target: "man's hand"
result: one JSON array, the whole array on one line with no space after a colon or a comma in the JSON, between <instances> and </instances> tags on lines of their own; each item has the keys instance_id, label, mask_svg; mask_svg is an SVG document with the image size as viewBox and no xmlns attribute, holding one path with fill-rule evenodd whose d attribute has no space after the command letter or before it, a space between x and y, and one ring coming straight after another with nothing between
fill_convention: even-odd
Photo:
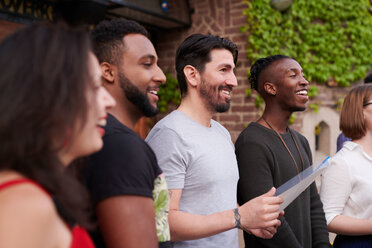
<instances>
[{"instance_id":1,"label":"man's hand","mask_svg":"<svg viewBox=\"0 0 372 248\"><path fill-rule=\"evenodd\" d=\"M239 213L241 217L241 229L246 230L259 229L266 228L265 235L267 236L270 229L266 229L272 227L276 229L281 223L278 219L280 215L278 213L280 205L283 201L280 197L274 197L276 189L274 187L266 193L247 202L239 208ZM255 231L258 235L259 232ZM262 230L260 232L262 235Z\"/></svg>"},{"instance_id":2,"label":"man's hand","mask_svg":"<svg viewBox=\"0 0 372 248\"><path fill-rule=\"evenodd\" d=\"M251 229L243 230L250 234L254 235L260 238L266 239L270 239L274 236L277 231L277 227L267 227L269 228L257 229Z\"/></svg>"}]
</instances>

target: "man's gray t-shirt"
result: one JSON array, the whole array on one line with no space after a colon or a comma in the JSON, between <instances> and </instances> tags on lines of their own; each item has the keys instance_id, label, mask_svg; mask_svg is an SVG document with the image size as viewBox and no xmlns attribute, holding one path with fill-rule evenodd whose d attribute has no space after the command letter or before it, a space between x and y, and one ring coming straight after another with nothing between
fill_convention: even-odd
<instances>
[{"instance_id":1,"label":"man's gray t-shirt","mask_svg":"<svg viewBox=\"0 0 372 248\"><path fill-rule=\"evenodd\" d=\"M206 127L193 120L181 111L176 110L161 120L153 127L146 140L156 154L158 161L160 167L164 173L166 180L169 189L183 189L179 207L181 211L202 215L206 215L236 208L237 204L236 193L239 176L233 143L227 130L216 121L211 120L211 127ZM174 247L194 247L206 248L227 247L231 248L238 247L238 234L236 228L213 236L201 239L178 242L173 243Z\"/></svg>"}]
</instances>

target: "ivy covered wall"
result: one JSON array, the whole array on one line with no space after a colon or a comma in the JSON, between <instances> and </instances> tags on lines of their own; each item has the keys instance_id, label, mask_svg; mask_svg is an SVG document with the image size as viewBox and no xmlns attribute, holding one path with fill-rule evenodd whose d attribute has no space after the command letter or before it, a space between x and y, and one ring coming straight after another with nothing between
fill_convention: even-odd
<instances>
[{"instance_id":1,"label":"ivy covered wall","mask_svg":"<svg viewBox=\"0 0 372 248\"><path fill-rule=\"evenodd\" d=\"M252 64L257 58L274 53L282 53L293 57L299 61L304 68L308 78L312 81L310 91L311 99L306 111L297 113L291 120L292 128L304 133L303 124L303 117L309 113L321 116L324 108L330 109L337 114L343 99L350 87L328 87L340 85L340 78L350 74L346 68L353 68L346 64L349 61L357 61L364 67L354 79L344 81L348 83L355 82L364 77L372 61L370 52L372 51L371 18L368 8L372 8L367 0L334 0L294 0L290 8L282 13L270 7L270 0L253 0L249 2L242 0L189 0L190 8L194 10L192 16L192 26L187 29L179 29L165 32L158 35L157 51L159 56L159 66L174 77L168 77L170 87L164 93L164 99L168 99L165 103L161 103L162 109L167 109L167 104L180 97L172 93L175 89L174 79L176 74L174 70L174 58L177 47L187 36L193 33L215 34L229 39L238 45L239 52L238 63L236 67L236 75L238 79L238 85L233 91L230 111L225 113L217 114L213 117L227 128L234 142L247 124L258 119L262 112L264 105L255 91L246 92L250 87L247 76L247 72ZM320 32L321 29L329 26L330 30L338 21L344 29L345 23L349 23L349 27L353 26L368 33L363 35L365 41L362 45L368 48L366 52L362 53L361 59L355 56L361 52L359 47L350 55L342 56L338 53L346 53L352 49L352 45L357 47L362 36L359 31L338 30L342 33L354 32L353 43L348 45L332 44L338 42L339 37ZM341 74L327 75L321 70L332 71L322 67L332 65L331 59L340 58L346 62L336 62L346 67L340 67ZM303 23L299 20L301 16L306 16L309 27L315 26L320 30L312 32L308 41L300 31L306 31ZM327 17L313 19L313 11L324 12ZM341 17L332 17L332 15L339 15L340 8L345 8L347 18ZM366 20L367 24L359 25L353 20L354 16L359 23ZM342 46L336 54L332 55L334 48ZM325 75L323 80L318 79L318 75ZM334 2L339 2L339 6L333 7ZM165 115L157 115L156 121ZM249 14L254 21L248 22ZM311 73L312 67L315 72L319 71L323 73ZM311 4L306 8L299 5ZM313 128L307 133L314 134ZM170 112L175 104L171 103ZM300 49L302 45L308 50ZM324 53L317 51L322 48ZM321 37L315 37L318 32ZM252 38L256 45L252 45ZM355 64L354 68L361 67ZM290 37L295 37L293 42ZM345 42L349 39L343 38ZM321 66L317 64L325 63ZM325 54L329 54L321 58Z\"/></svg>"},{"instance_id":2,"label":"ivy covered wall","mask_svg":"<svg viewBox=\"0 0 372 248\"><path fill-rule=\"evenodd\" d=\"M245 0L247 7L242 13L247 19L247 24L241 27L241 31L248 34L247 51L247 58L253 62L259 58L275 54L283 54L295 58L301 65L308 80L322 84L326 83L330 86L348 86L364 77L371 68L372 62L372 10L371 3L367 0L294 0L292 5L286 10L281 12L271 7L270 0Z\"/></svg>"}]
</instances>

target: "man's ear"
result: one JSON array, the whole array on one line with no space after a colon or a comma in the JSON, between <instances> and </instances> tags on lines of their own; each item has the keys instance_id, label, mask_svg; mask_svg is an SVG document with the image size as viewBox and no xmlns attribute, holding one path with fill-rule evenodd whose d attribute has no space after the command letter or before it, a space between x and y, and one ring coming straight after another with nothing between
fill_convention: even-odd
<instances>
[{"instance_id":1,"label":"man's ear","mask_svg":"<svg viewBox=\"0 0 372 248\"><path fill-rule=\"evenodd\" d=\"M100 64L100 66L102 71L102 75L103 77L108 83L113 84L115 80L116 68L116 67L107 62L104 62Z\"/></svg>"},{"instance_id":2,"label":"man's ear","mask_svg":"<svg viewBox=\"0 0 372 248\"><path fill-rule=\"evenodd\" d=\"M192 87L196 87L199 84L200 80L200 76L199 72L195 67L190 65L186 65L183 70L183 71L185 75L186 80Z\"/></svg>"},{"instance_id":3,"label":"man's ear","mask_svg":"<svg viewBox=\"0 0 372 248\"><path fill-rule=\"evenodd\" d=\"M276 86L273 83L269 82L265 82L263 86L264 86L264 89L266 93L270 95L275 96L277 92L276 90Z\"/></svg>"}]
</instances>

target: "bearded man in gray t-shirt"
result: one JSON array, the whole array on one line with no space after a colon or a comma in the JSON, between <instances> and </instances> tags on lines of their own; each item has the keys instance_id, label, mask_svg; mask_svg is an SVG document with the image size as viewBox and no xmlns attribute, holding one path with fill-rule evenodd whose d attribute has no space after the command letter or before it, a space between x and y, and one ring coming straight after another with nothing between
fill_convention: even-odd
<instances>
[{"instance_id":1,"label":"bearded man in gray t-shirt","mask_svg":"<svg viewBox=\"0 0 372 248\"><path fill-rule=\"evenodd\" d=\"M230 93L237 84L237 80L234 71L238 53L236 45L229 40L210 35L194 34L187 38L178 48L176 56L176 66L177 76L182 96L182 101L178 109L157 123L148 136L146 140L156 154L159 165L163 171L168 185L170 199L169 220L170 232L174 247L198 247L202 248L215 247L238 247L238 236L236 228L241 228L261 238L271 238L280 224L278 210L282 199L273 196L275 192L274 188L265 194L254 199L237 208L236 190L239 177L233 145L228 131L211 117L216 113L228 111L230 104Z\"/></svg>"}]
</instances>

